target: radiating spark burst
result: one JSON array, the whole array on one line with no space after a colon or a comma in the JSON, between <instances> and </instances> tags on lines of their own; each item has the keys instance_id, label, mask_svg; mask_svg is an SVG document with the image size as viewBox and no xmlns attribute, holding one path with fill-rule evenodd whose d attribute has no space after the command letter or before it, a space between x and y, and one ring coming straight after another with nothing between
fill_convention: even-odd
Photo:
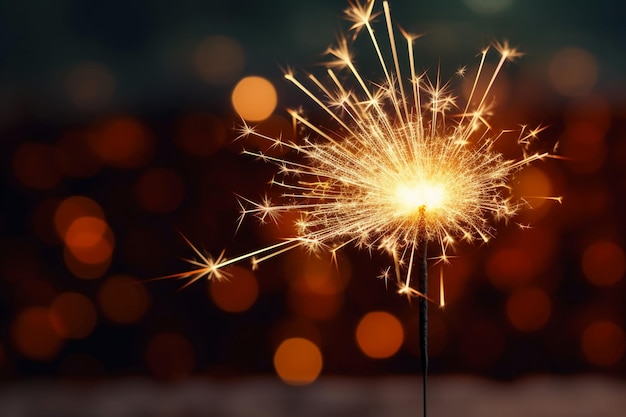
<instances>
[{"instance_id":1,"label":"radiating spark burst","mask_svg":"<svg viewBox=\"0 0 626 417\"><path fill-rule=\"evenodd\" d=\"M325 81L312 74L299 78L290 70L284 77L298 88L334 121L332 127L319 127L298 110L288 110L296 123L309 133L299 144L264 135L244 122L240 137L256 136L272 146L290 148L299 158L281 159L262 152L243 151L279 167L279 179L272 180L272 184L284 190L278 205L266 198L259 202L242 198L242 217L253 215L261 221L281 222L281 213L296 211L299 215L295 225L299 233L274 245L230 259L221 256L215 260L196 251L201 260L192 262L198 269L175 275L195 282L203 277L220 279L226 266L250 258L254 267L264 260L301 246L312 251L328 250L334 255L337 250L349 244L368 250L379 250L390 255L394 265L381 274L385 281L395 277L401 294L428 297L411 286L411 274L418 249L429 242L438 242L440 249L439 259L447 263L450 251L458 240L487 242L494 234L493 221L510 219L525 202L513 199L510 191L513 174L529 163L548 157L549 153L530 153L529 148L541 129L521 128L517 140L521 156L517 159L507 159L493 148L497 141L508 135L511 131L494 131L487 120L492 110L491 94L494 83L505 62L521 55L506 43L497 43L481 52L478 69L467 101L463 104L451 93L449 83L442 84L439 76L432 82L425 73L416 72L413 43L418 36L399 30L407 48L408 70L402 71L388 2L382 2L391 63L384 56L382 46L371 25L378 13L373 12L374 0L365 4L351 3L345 14L352 23L352 39L361 35L369 37L383 72L382 82L374 83L364 79L355 66L347 37L340 38L337 46L330 48ZM489 50L495 50L500 57L492 73L485 70ZM463 76L466 70L464 66L456 75ZM438 303L443 304L443 290Z\"/></svg>"}]
</instances>

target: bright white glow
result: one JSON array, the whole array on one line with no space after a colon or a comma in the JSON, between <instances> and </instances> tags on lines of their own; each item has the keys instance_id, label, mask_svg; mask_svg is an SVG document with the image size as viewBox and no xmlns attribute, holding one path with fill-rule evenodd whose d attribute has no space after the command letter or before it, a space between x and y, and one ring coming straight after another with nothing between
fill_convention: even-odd
<instances>
[{"instance_id":1,"label":"bright white glow","mask_svg":"<svg viewBox=\"0 0 626 417\"><path fill-rule=\"evenodd\" d=\"M424 182L423 183L407 185L408 184L400 184L396 189L395 197L401 208L401 214L411 213L418 210L422 207L426 210L432 210L441 207L444 201L445 195L444 185L436 183Z\"/></svg>"}]
</instances>

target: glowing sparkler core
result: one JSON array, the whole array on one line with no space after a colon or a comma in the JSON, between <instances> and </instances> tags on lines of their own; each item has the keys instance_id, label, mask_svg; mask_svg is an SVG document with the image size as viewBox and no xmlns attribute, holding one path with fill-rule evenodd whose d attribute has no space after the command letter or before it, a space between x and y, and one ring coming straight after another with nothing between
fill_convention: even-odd
<instances>
[{"instance_id":1,"label":"glowing sparkler core","mask_svg":"<svg viewBox=\"0 0 626 417\"><path fill-rule=\"evenodd\" d=\"M312 74L300 78L288 70L284 77L299 89L333 120L329 127L320 127L297 110L289 111L295 122L310 134L298 141L288 142L262 134L245 123L241 130L241 137L255 136L266 141L270 147L285 147L300 157L280 159L259 151L243 151L279 166L279 177L271 183L283 189L282 200L276 205L267 198L260 202L242 199L242 219L251 214L263 221L281 221L281 214L288 211L300 213L296 223L298 234L274 245L229 259L221 255L215 260L194 249L200 260L190 262L199 268L173 276L189 279L189 284L203 277L219 279L224 276L223 267L247 259L252 260L253 267L272 257L298 247L335 252L346 245L389 253L394 265L381 275L388 279L392 270L403 294L427 296L411 288L411 273L418 250L429 242L438 242L440 249L439 260L447 261L447 253L458 240L488 240L493 234L492 220L510 219L525 202L513 200L510 191L513 174L530 162L548 157L549 153L531 153L530 148L540 129L528 130L523 126L516 137L508 131L494 131L487 120L491 112L491 90L503 64L521 54L505 43L493 45L500 57L492 73L484 73L489 48L483 49L469 96L462 106L450 92L448 82L442 85L438 76L434 84L425 74L416 72L412 42L418 37L402 31L409 65L402 73L388 2L382 2L389 46L385 51L372 26L374 0L368 0L365 4L351 3L345 14L352 23L353 39L362 33L369 37L383 72L383 81L375 83L364 80L353 62L347 38L341 38L337 46L328 50L330 57L325 81ZM519 159L506 159L495 149L495 143L508 136L517 141L520 151ZM465 70L456 72L458 76L464 76Z\"/></svg>"},{"instance_id":2,"label":"glowing sparkler core","mask_svg":"<svg viewBox=\"0 0 626 417\"><path fill-rule=\"evenodd\" d=\"M434 210L442 206L445 201L445 189L444 185L436 182L425 181L421 183L408 185L406 184L399 184L395 191L395 196L401 209L398 213L402 215L413 214L423 207L427 211Z\"/></svg>"}]
</instances>

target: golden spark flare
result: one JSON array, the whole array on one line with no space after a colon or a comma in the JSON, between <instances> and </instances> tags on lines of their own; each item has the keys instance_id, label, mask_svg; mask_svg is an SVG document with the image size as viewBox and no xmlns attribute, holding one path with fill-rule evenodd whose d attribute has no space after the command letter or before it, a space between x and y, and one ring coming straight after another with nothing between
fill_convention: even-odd
<instances>
[{"instance_id":1,"label":"golden spark flare","mask_svg":"<svg viewBox=\"0 0 626 417\"><path fill-rule=\"evenodd\" d=\"M549 153L531 153L530 148L540 129L521 128L518 135L510 135L511 131L494 131L488 122L492 107L492 87L504 64L521 54L505 42L495 44L481 52L477 71L467 100L463 105L450 91L449 83L442 84L438 74L435 82L416 70L413 43L418 37L400 30L401 39L406 43L407 61L401 64L388 2L384 1L383 6L389 61L371 23L379 13L373 13L374 0L368 0L366 4L352 3L345 13L351 23L352 40L359 36L369 37L383 73L382 81L375 83L362 78L352 58L349 39L345 37L327 51L330 56L324 79L312 74L300 76L288 70L284 76L330 117L330 126L318 126L298 110L288 110L296 123L309 134L297 142L288 142L262 134L244 122L240 137L254 136L268 142L271 147L287 147L294 158L278 158L259 151L243 151L279 167L279 179L272 180L272 184L284 190L278 205L266 198L259 202L242 199L242 218L251 214L261 221L281 222L281 213L298 212L297 236L286 238L277 244L229 259L222 254L216 259L203 255L194 247L199 259L191 262L197 269L173 275L194 282L204 277L219 279L224 276L223 267L250 258L253 268L265 260L300 246L313 251L324 249L333 253L348 244L389 254L393 265L381 274L386 280L396 278L401 293L424 297L428 295L411 287L411 276L420 246L437 241L440 248L439 260L446 261L456 241L487 241L495 234L492 222L511 218L526 201L512 198L512 175L529 163L548 157ZM495 143L509 137L518 142L520 158L507 159L495 149ZM499 58L493 71L486 71L488 53L495 50ZM464 76L465 67L456 76Z\"/></svg>"}]
</instances>

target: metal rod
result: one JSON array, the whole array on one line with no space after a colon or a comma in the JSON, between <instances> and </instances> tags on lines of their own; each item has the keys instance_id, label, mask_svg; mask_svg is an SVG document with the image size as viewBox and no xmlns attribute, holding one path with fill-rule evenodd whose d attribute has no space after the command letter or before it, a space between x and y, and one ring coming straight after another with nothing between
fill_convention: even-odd
<instances>
[{"instance_id":1,"label":"metal rod","mask_svg":"<svg viewBox=\"0 0 626 417\"><path fill-rule=\"evenodd\" d=\"M421 356L421 362L423 381L423 416L427 417L427 388L428 366L429 361L428 356L428 299L426 298L428 289L427 251L427 243L426 239L420 239L418 246L418 290L422 295L419 299L419 340Z\"/></svg>"}]
</instances>

